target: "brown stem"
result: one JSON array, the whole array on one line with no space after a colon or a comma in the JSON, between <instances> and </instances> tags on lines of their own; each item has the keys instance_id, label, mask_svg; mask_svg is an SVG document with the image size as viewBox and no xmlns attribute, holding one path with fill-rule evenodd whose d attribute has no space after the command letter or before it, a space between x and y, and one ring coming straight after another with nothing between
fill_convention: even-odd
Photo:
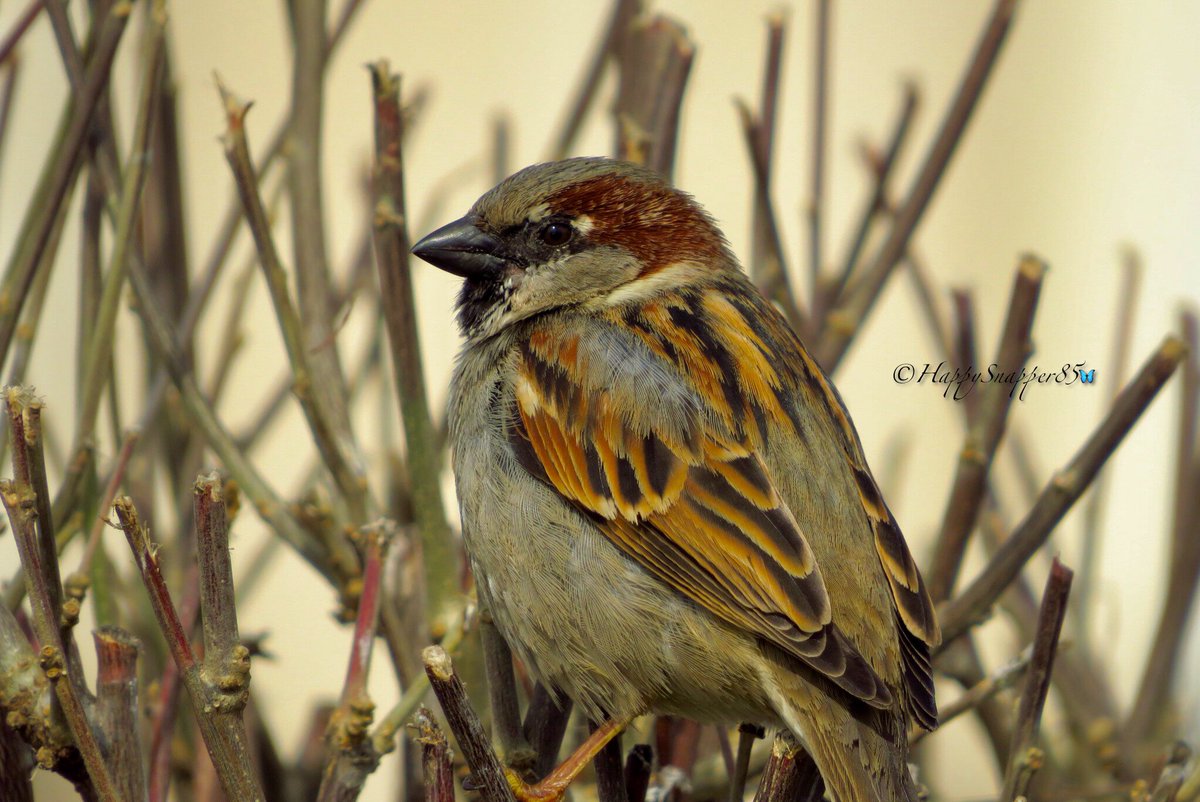
<instances>
[{"instance_id":1,"label":"brown stem","mask_svg":"<svg viewBox=\"0 0 1200 802\"><path fill-rule=\"evenodd\" d=\"M0 58L0 69L3 73L3 79L0 85L0 169L4 166L3 158L4 146L9 128L17 81L21 63L19 59L13 58L6 62L4 58ZM40 0L34 1L40 5Z\"/></svg>"},{"instance_id":2,"label":"brown stem","mask_svg":"<svg viewBox=\"0 0 1200 802\"><path fill-rule=\"evenodd\" d=\"M935 604L948 598L955 584L966 547L988 489L988 479L994 455L1004 432L1009 408L1018 390L1016 384L992 383L986 387L986 394L980 403L980 412L970 427L960 453L952 490L934 552L933 566L926 576L930 595ZM1021 373L1032 350L1031 331L1046 265L1038 259L1027 256L1022 259L1015 278L1006 321L999 345L995 363L1002 373Z\"/></svg>"},{"instance_id":3,"label":"brown stem","mask_svg":"<svg viewBox=\"0 0 1200 802\"><path fill-rule=\"evenodd\" d=\"M142 191L150 160L147 154L163 62L164 31L161 21L152 27L152 46L147 56L139 96L138 108L128 166L123 177L113 248L108 270L105 274L96 319L88 336L84 372L76 421L75 442L82 442L93 437L96 417L103 395L103 391L111 375L116 323L134 246Z\"/></svg>"},{"instance_id":4,"label":"brown stem","mask_svg":"<svg viewBox=\"0 0 1200 802\"><path fill-rule=\"evenodd\" d=\"M1175 336L1168 336L1117 399L1109 414L1067 466L1049 483L1023 521L1001 546L980 575L958 597L942 606L939 616L945 644L960 635L983 616L1046 539L1065 513L1087 488L1100 468L1118 446L1183 359L1186 350L1184 344Z\"/></svg>"},{"instance_id":5,"label":"brown stem","mask_svg":"<svg viewBox=\"0 0 1200 802\"><path fill-rule=\"evenodd\" d=\"M827 152L827 119L829 76L829 45L831 22L831 0L816 0L813 107L811 118L812 126L810 192L808 211L809 232L809 265L812 300L811 315L814 321L821 320L824 305L822 238L825 198L825 164Z\"/></svg>"},{"instance_id":6,"label":"brown stem","mask_svg":"<svg viewBox=\"0 0 1200 802\"><path fill-rule=\"evenodd\" d=\"M617 733L594 758L595 784L598 802L630 802L627 794L624 770L623 752L621 744L621 735ZM589 730L594 733L602 726L594 722L589 722Z\"/></svg>"},{"instance_id":7,"label":"brown stem","mask_svg":"<svg viewBox=\"0 0 1200 802\"><path fill-rule=\"evenodd\" d=\"M95 712L97 724L106 735L108 746L108 764L122 799L130 801L145 799L146 793L146 778L139 733L137 666L140 644L133 635L117 627L103 627L93 633L97 655L97 688Z\"/></svg>"},{"instance_id":8,"label":"brown stem","mask_svg":"<svg viewBox=\"0 0 1200 802\"><path fill-rule=\"evenodd\" d=\"M355 524L365 524L372 506L349 417L345 377L335 340L338 327L329 270L323 208L322 159L322 124L326 51L326 0L288 0L292 29L293 53L291 132L288 148L288 179L296 280L296 307L302 340L311 347L307 355L309 388L305 388L328 430L344 474L339 483Z\"/></svg>"},{"instance_id":9,"label":"brown stem","mask_svg":"<svg viewBox=\"0 0 1200 802\"><path fill-rule=\"evenodd\" d=\"M566 158L572 149L586 115L596 97L604 69L636 16L642 12L642 0L614 0L608 25L572 103L566 120L551 150L551 160Z\"/></svg>"},{"instance_id":10,"label":"brown stem","mask_svg":"<svg viewBox=\"0 0 1200 802\"><path fill-rule=\"evenodd\" d=\"M682 25L664 16L635 20L621 40L617 54L619 77L615 110L617 125L617 153L619 158L642 164L670 179L673 173L678 135L679 113L695 50Z\"/></svg>"},{"instance_id":11,"label":"brown stem","mask_svg":"<svg viewBox=\"0 0 1200 802\"><path fill-rule=\"evenodd\" d=\"M523 735L530 744L537 756L533 770L535 776L541 778L548 774L557 763L558 755L563 741L573 705L571 701L564 696L555 697L545 685L538 683L535 687L527 709L522 728Z\"/></svg>"},{"instance_id":12,"label":"brown stem","mask_svg":"<svg viewBox=\"0 0 1200 802\"><path fill-rule=\"evenodd\" d=\"M83 147L90 132L93 115L100 96L108 84L109 74L117 47L124 31L127 15L113 12L108 15L102 24L94 53L88 67L83 91L73 96L70 115L60 142L55 142L20 229L18 244L6 269L0 292L8 301L0 310L0 361L7 355L16 327L18 317L55 226L55 219L61 213L70 189L74 186L82 160Z\"/></svg>"},{"instance_id":13,"label":"brown stem","mask_svg":"<svg viewBox=\"0 0 1200 802\"><path fill-rule=\"evenodd\" d=\"M426 598L426 615L433 638L442 639L463 605L457 582L461 572L460 551L447 523L440 485L441 459L431 419L418 338L407 229L402 142L403 120L399 98L399 77L392 74L385 60L372 65L375 113L374 236L381 300L392 357L393 378L402 414L413 506L422 547Z\"/></svg>"},{"instance_id":14,"label":"brown stem","mask_svg":"<svg viewBox=\"0 0 1200 802\"><path fill-rule=\"evenodd\" d=\"M624 776L625 794L628 802L644 802L648 791L653 767L653 750L648 744L635 744L631 749L626 761L624 769Z\"/></svg>"},{"instance_id":15,"label":"brown stem","mask_svg":"<svg viewBox=\"0 0 1200 802\"><path fill-rule=\"evenodd\" d=\"M862 252L873 224L880 214L886 210L891 177L896 163L911 130L911 124L919 104L919 95L915 84L906 81L903 90L903 103L883 158L872 164L872 191L860 213L852 242L834 283L829 291L825 306L832 307L842 303L845 290L857 270Z\"/></svg>"},{"instance_id":16,"label":"brown stem","mask_svg":"<svg viewBox=\"0 0 1200 802\"><path fill-rule=\"evenodd\" d=\"M422 707L416 716L415 727L417 731L416 740L421 746L425 797L425 802L455 802L455 791L450 749L444 734L434 719L430 710Z\"/></svg>"},{"instance_id":17,"label":"brown stem","mask_svg":"<svg viewBox=\"0 0 1200 802\"><path fill-rule=\"evenodd\" d=\"M511 649L485 610L481 615L480 629L492 715L493 734L499 743L506 764L520 771L531 768L536 758L536 754L522 732L518 693Z\"/></svg>"},{"instance_id":18,"label":"brown stem","mask_svg":"<svg viewBox=\"0 0 1200 802\"><path fill-rule=\"evenodd\" d=\"M905 253L908 244L951 158L962 139L965 129L994 65L1011 23L1017 0L996 0L990 17L954 99L885 240L853 293L830 314L829 325L816 349L817 360L828 373L832 374L868 315L893 269Z\"/></svg>"},{"instance_id":19,"label":"brown stem","mask_svg":"<svg viewBox=\"0 0 1200 802\"><path fill-rule=\"evenodd\" d=\"M171 778L171 747L182 687L181 674L178 666L173 660L165 665L161 679L157 704L151 728L150 761L148 784L150 802L166 802ZM194 562L188 571L185 581L185 590L180 609L180 620L184 632L193 633L199 613L199 566Z\"/></svg>"},{"instance_id":20,"label":"brown stem","mask_svg":"<svg viewBox=\"0 0 1200 802\"><path fill-rule=\"evenodd\" d=\"M1163 606L1135 699L1123 735L1127 754L1153 734L1167 709L1173 680L1180 668L1179 655L1184 643L1200 578L1200 495L1196 492L1200 479L1200 454L1198 450L1197 419L1200 414L1200 344L1197 321L1192 313L1183 313L1182 331L1188 352L1182 371L1179 431L1176 456L1175 503L1168 574Z\"/></svg>"},{"instance_id":21,"label":"brown stem","mask_svg":"<svg viewBox=\"0 0 1200 802\"><path fill-rule=\"evenodd\" d=\"M249 104L243 104L219 83L219 89L227 117L227 126L224 142L226 157L235 178L249 226L253 234L294 377L293 390L299 401L316 445L339 490L350 505L355 520L364 520L368 506L366 483L360 469L348 459L346 451L349 444L337 422L337 418L315 388L319 384L336 379L336 375L317 371L310 357L310 347L314 342L304 330L301 319L289 295L286 275L272 236L269 218L258 190L258 183L246 140L244 123Z\"/></svg>"},{"instance_id":22,"label":"brown stem","mask_svg":"<svg viewBox=\"0 0 1200 802\"><path fill-rule=\"evenodd\" d=\"M749 120L754 130L752 163L765 165L763 180L769 180L772 160L782 61L785 26L782 13L774 13L767 16L768 33L763 82L757 121L750 114L743 114L743 122ZM767 287L764 271L769 265L768 259L779 259L776 226L773 214L764 206L763 197L770 198L770 187L763 185L755 168L756 184L754 197L751 250L748 268L752 279L760 287Z\"/></svg>"},{"instance_id":23,"label":"brown stem","mask_svg":"<svg viewBox=\"0 0 1200 802\"><path fill-rule=\"evenodd\" d=\"M731 779L728 798L730 802L741 802L744 798L751 756L755 742L765 737L765 731L761 726L742 722L738 729L739 737L734 771L731 775Z\"/></svg>"},{"instance_id":24,"label":"brown stem","mask_svg":"<svg viewBox=\"0 0 1200 802\"><path fill-rule=\"evenodd\" d=\"M755 179L756 207L762 210L760 220L765 232L763 236L763 255L756 282L763 294L780 305L794 331L802 334L808 331L810 322L799 306L791 286L773 203L769 191L769 174L763 153L755 146L761 137L761 124L755 121L750 110L742 101L734 99L742 126L744 138L750 155Z\"/></svg>"},{"instance_id":25,"label":"brown stem","mask_svg":"<svg viewBox=\"0 0 1200 802\"><path fill-rule=\"evenodd\" d=\"M1038 618L1037 631L1024 690L1021 699L1009 754L1009 762L1000 799L1006 802L1025 796L1034 773L1042 764L1044 757L1041 749L1036 746L1043 708L1050 685L1051 675L1074 573L1055 558L1047 581Z\"/></svg>"},{"instance_id":26,"label":"brown stem","mask_svg":"<svg viewBox=\"0 0 1200 802\"><path fill-rule=\"evenodd\" d=\"M44 4L44 0L32 0L23 12L19 15L6 35L0 41L0 66L9 61L18 43L42 11Z\"/></svg>"},{"instance_id":27,"label":"brown stem","mask_svg":"<svg viewBox=\"0 0 1200 802\"><path fill-rule=\"evenodd\" d=\"M1094 487L1084 505L1083 540L1074 592L1076 600L1073 609L1080 650L1090 654L1089 618L1093 612L1092 599L1100 548L1101 530L1111 471L1105 470L1097 478ZM1130 360L1130 347L1133 339L1134 319L1141 281L1141 264L1138 255L1128 248L1123 255L1121 283L1118 292L1118 305L1111 352L1112 374L1106 380L1106 405L1111 407L1118 389L1126 382Z\"/></svg>"},{"instance_id":28,"label":"brown stem","mask_svg":"<svg viewBox=\"0 0 1200 802\"><path fill-rule=\"evenodd\" d=\"M955 333L952 350L948 352L956 359L958 367L972 368L978 365L976 343L976 319L974 297L970 290L957 290L953 294L955 324ZM973 426L978 415L979 405L979 395L972 393L967 396L965 409L968 428Z\"/></svg>"},{"instance_id":29,"label":"brown stem","mask_svg":"<svg viewBox=\"0 0 1200 802\"><path fill-rule=\"evenodd\" d=\"M450 657L441 646L430 646L423 651L422 656L427 675L457 742L471 770L473 782L485 802L514 802L514 797L501 764L494 752L468 699L461 681L455 673Z\"/></svg>"},{"instance_id":30,"label":"brown stem","mask_svg":"<svg viewBox=\"0 0 1200 802\"><path fill-rule=\"evenodd\" d=\"M248 698L249 686L249 653L240 640L236 611L225 502L223 496L223 481L214 473L197 479L193 487L197 558L199 567L200 611L204 645L203 671L210 683L217 684L226 695L221 705L228 711L240 714Z\"/></svg>"},{"instance_id":31,"label":"brown stem","mask_svg":"<svg viewBox=\"0 0 1200 802\"><path fill-rule=\"evenodd\" d=\"M753 802L819 802L824 789L824 784L810 756L790 738L777 734Z\"/></svg>"},{"instance_id":32,"label":"brown stem","mask_svg":"<svg viewBox=\"0 0 1200 802\"><path fill-rule=\"evenodd\" d=\"M76 681L82 687L82 677L74 678L71 674L59 623L52 600L50 567L44 563L37 540L37 502L31 487L18 479L16 483L6 480L0 481L0 496L8 513L11 528L24 570L35 630L41 645L40 662L47 678L53 685L55 696L82 757L95 792L103 802L118 802L120 796L93 730L87 718L80 695L76 692ZM51 559L56 564L56 555Z\"/></svg>"},{"instance_id":33,"label":"brown stem","mask_svg":"<svg viewBox=\"0 0 1200 802\"><path fill-rule=\"evenodd\" d=\"M184 628L177 614L161 572L156 555L157 547L150 541L148 531L141 523L131 499L126 496L116 500L115 509L134 557L161 631L165 638L171 655L182 677L196 714L196 721L226 796L230 799L262 802L264 798L253 772L240 713L248 686L249 651L239 643L233 651L232 660L223 666L225 673L216 678L208 678L197 663Z\"/></svg>"},{"instance_id":34,"label":"brown stem","mask_svg":"<svg viewBox=\"0 0 1200 802\"><path fill-rule=\"evenodd\" d=\"M322 780L317 796L318 802L348 802L357 798L370 774L377 768L381 755L369 735L374 713L374 705L367 692L367 684L381 605L385 596L382 585L387 549L396 535L396 524L384 520L363 528L361 535L364 558L363 582L351 648L351 652L338 708L333 713L326 736L326 757Z\"/></svg>"}]
</instances>

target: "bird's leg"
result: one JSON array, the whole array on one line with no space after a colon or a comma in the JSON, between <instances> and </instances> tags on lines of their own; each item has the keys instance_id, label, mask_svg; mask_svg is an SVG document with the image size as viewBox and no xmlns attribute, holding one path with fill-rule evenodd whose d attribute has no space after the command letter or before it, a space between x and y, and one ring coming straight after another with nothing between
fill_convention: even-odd
<instances>
[{"instance_id":1,"label":"bird's leg","mask_svg":"<svg viewBox=\"0 0 1200 802\"><path fill-rule=\"evenodd\" d=\"M522 780L511 768L506 771L508 782L519 802L558 802L563 796L568 786L610 741L621 733L634 717L623 717L608 720L592 732L589 736L573 753L548 775L536 784L531 785Z\"/></svg>"}]
</instances>

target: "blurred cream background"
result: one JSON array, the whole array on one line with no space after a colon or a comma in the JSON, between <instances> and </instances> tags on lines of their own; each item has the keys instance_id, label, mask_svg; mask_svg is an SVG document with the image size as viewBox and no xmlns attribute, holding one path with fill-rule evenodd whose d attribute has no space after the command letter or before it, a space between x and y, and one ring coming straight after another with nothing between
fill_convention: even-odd
<instances>
[{"instance_id":1,"label":"blurred cream background","mask_svg":"<svg viewBox=\"0 0 1200 802\"><path fill-rule=\"evenodd\" d=\"M1037 324L1035 362L1047 368L1082 361L1097 369L1097 388L1034 387L1014 410L1046 473L1066 462L1098 419L1112 368L1109 361L1121 242L1138 246L1146 266L1132 351L1136 365L1176 323L1177 309L1200 296L1198 204L1200 107L1200 6L1184 2L1137 3L1043 0L1021 6L1000 63L915 242L940 284L973 288L979 301L981 354L992 355L1018 253L1034 251L1050 263ZM367 2L329 71L324 172L332 263L344 269L366 216L360 186L370 155L371 111L366 62L385 56L405 78L405 90L428 84L434 93L405 152L413 226L431 226L458 216L489 183L485 156L494 114L506 113L514 126L514 168L543 158L608 12L608 2ZM868 183L854 151L857 136L881 143L898 111L902 78L916 78L924 101L895 188L907 187L990 9L985 0L862 2L835 4L825 253L840 260ZM211 79L214 71L255 106L248 124L256 156L286 108L291 66L282 3L214 0L172 4L172 34L186 157L187 208L192 266L202 263L230 193L230 177L217 139L224 125ZM907 470L885 489L917 555L925 553L940 519L961 434L960 412L933 387L893 384L895 365L938 360L906 278L891 284L837 380L876 467L899 436L912 448ZM685 22L698 48L684 109L677 181L715 214L740 255L748 250L750 174L731 100L737 94L757 102L767 15L779 2L662 1L653 5ZM1108 505L1095 632L1112 656L1123 702L1132 694L1160 604L1177 391L1172 385L1119 451ZM298 558L278 559L266 585L241 610L243 632L267 632L274 659L255 662L254 685L284 754L293 755L314 699L332 697L340 686L351 633L331 622L332 596ZM66 89L48 25L42 20L27 38L15 117L0 167L0 253L8 254ZM790 18L775 165L776 202L794 269L807 249L803 215L808 183L812 2L784 4ZM65 239L30 377L65 433L70 418L75 312L76 214ZM287 364L266 294L256 280L246 347L234 376L240 383L220 412L235 428L245 422ZM457 280L418 263L415 272L431 393L440 413L457 338L449 313ZM967 760L981 741L972 722L961 720L940 737L935 780L948 799L978 798L994 783L986 760ZM258 463L279 489L291 489L314 455L295 409L273 428ZM611 137L603 100L579 145L579 153L609 153ZM235 526L235 567L252 553L265 529L249 512ZM357 355L367 316L356 307L338 341L345 356ZM1070 516L1055 541L1068 563L1078 559L1079 515ZM388 799L396 771L391 760L372 778L363 799ZM386 711L398 694L381 662L372 687L379 708ZM359 438L373 459L380 417L372 412L357 420ZM426 198L441 178L458 169L442 208L429 210ZM11 538L0 538L0 576L10 576L17 560ZM212 323L201 332L201 369L211 370L204 348L220 333ZM26 3L0 2L0 32ZM1015 650L1004 628L994 624L996 655ZM116 98L119 117L127 128L133 93ZM135 87L127 42L120 85ZM136 349L135 330L126 324L118 348ZM141 404L131 390L124 412L132 420ZM58 799L62 784L45 783L43 798ZM115 531L109 547L119 558L125 545ZM1031 578L1040 588L1045 566L1035 562ZM278 239L290 263L290 235Z\"/></svg>"}]
</instances>

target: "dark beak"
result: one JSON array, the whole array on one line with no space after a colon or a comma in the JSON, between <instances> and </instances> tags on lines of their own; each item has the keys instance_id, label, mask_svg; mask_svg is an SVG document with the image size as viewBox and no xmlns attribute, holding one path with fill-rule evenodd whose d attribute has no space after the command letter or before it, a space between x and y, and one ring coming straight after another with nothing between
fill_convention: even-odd
<instances>
[{"instance_id":1,"label":"dark beak","mask_svg":"<svg viewBox=\"0 0 1200 802\"><path fill-rule=\"evenodd\" d=\"M412 253L420 258L441 269L467 279L477 279L496 274L507 262L500 254L503 245L498 239L483 231L476 225L478 218L469 215L444 226L427 235L412 248Z\"/></svg>"}]
</instances>

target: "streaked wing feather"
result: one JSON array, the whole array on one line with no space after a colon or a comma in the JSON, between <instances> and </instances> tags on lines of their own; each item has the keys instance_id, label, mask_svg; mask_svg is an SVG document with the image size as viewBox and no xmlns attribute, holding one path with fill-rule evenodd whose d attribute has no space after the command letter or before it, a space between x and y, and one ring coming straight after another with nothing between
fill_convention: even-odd
<instances>
[{"instance_id":1,"label":"streaked wing feather","mask_svg":"<svg viewBox=\"0 0 1200 802\"><path fill-rule=\"evenodd\" d=\"M892 705L891 692L832 622L829 600L816 561L800 529L772 483L767 468L749 444L712 431L705 432L699 449L660 430L638 431L616 412L612 397L603 389L562 389L571 380L569 364L555 363L552 350L535 345L522 350L517 389L517 408L509 438L521 465L587 513L611 541L667 584L727 622L753 632L816 669L853 696L879 708Z\"/></svg>"}]
</instances>

